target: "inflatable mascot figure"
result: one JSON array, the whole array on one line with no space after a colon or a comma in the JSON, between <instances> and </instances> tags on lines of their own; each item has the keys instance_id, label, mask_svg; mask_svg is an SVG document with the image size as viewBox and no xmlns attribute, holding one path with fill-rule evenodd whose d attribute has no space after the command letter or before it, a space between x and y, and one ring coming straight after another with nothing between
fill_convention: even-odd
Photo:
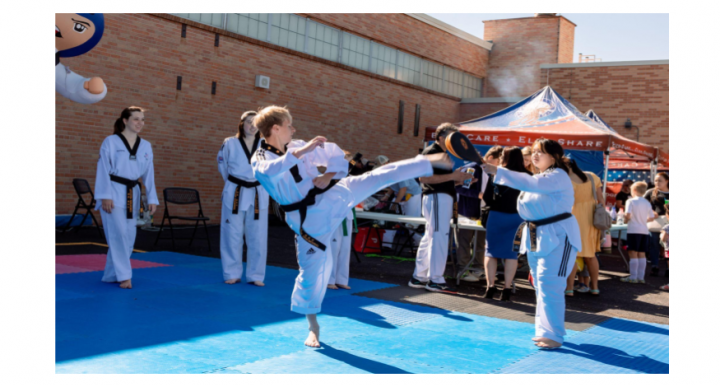
<instances>
[{"instance_id":1,"label":"inflatable mascot figure","mask_svg":"<svg viewBox=\"0 0 720 385\"><path fill-rule=\"evenodd\" d=\"M56 91L65 97L82 104L93 104L103 99L107 93L107 88L101 77L85 78L75 73L61 63L59 58L64 58L78 56L86 53L98 44L103 34L104 28L104 18L102 13L80 13L76 14L64 13L57 13L56 18L55 36L56 40Z\"/></svg>"}]
</instances>

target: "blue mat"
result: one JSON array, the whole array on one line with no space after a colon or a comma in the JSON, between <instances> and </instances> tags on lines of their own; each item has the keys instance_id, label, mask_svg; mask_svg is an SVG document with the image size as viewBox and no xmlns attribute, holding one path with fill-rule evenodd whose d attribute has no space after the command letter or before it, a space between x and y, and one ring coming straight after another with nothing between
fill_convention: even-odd
<instances>
[{"instance_id":1,"label":"blue mat","mask_svg":"<svg viewBox=\"0 0 720 385\"><path fill-rule=\"evenodd\" d=\"M133 290L120 290L116 284L101 283L102 271L56 275L56 373L484 373L667 373L669 369L669 326L614 319L582 332L568 331L565 347L556 351L538 351L530 340L534 334L534 325L417 305L389 302L352 294L394 286L385 283L350 279L351 290L328 290L320 316L322 349L310 349L303 345L308 326L304 316L290 311L290 299L297 270L268 266L264 288L244 283L224 285L219 260L168 252L133 254L134 258L173 266L133 270Z\"/></svg>"},{"instance_id":2,"label":"blue mat","mask_svg":"<svg viewBox=\"0 0 720 385\"><path fill-rule=\"evenodd\" d=\"M500 370L499 373L550 373L554 374L593 373L629 374L638 373L669 374L669 326L621 319L612 319L580 333L576 333L568 337L561 349L549 351L541 351Z\"/></svg>"}]
</instances>

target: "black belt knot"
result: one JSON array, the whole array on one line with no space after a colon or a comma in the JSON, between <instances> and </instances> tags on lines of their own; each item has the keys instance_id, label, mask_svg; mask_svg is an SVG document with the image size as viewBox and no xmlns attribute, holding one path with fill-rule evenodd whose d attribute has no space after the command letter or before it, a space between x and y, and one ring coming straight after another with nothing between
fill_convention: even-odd
<instances>
[{"instance_id":1,"label":"black belt knot","mask_svg":"<svg viewBox=\"0 0 720 385\"><path fill-rule=\"evenodd\" d=\"M522 239L522 235L525 227L528 225L531 245L530 251L534 252L537 251L537 236L536 232L538 227L558 222L572 217L572 213L565 213L539 220L531 221L525 221L521 223L516 232L513 247L513 252L519 252Z\"/></svg>"},{"instance_id":2,"label":"black belt knot","mask_svg":"<svg viewBox=\"0 0 720 385\"><path fill-rule=\"evenodd\" d=\"M135 186L142 185L139 180L132 180L117 176L118 175L110 175L110 180L114 182L122 184L126 186L126 219L133 219L133 190Z\"/></svg>"},{"instance_id":3,"label":"black belt knot","mask_svg":"<svg viewBox=\"0 0 720 385\"><path fill-rule=\"evenodd\" d=\"M239 210L239 197L241 188L255 188L254 213L254 220L259 220L259 194L257 188L261 183L257 181L253 182L249 182L242 179L237 178L232 175L228 175L228 180L233 183L237 185L234 195L233 206L232 214L238 214Z\"/></svg>"},{"instance_id":4,"label":"black belt knot","mask_svg":"<svg viewBox=\"0 0 720 385\"><path fill-rule=\"evenodd\" d=\"M326 246L322 243L304 231L303 226L307 213L307 208L315 204L316 202L315 197L327 191L337 184L338 180L331 180L330 184L325 189L320 189L316 187L310 190L305 198L298 202L286 205L280 205L281 208L287 213L294 211L299 211L301 219L300 226L300 236L307 242L323 251L326 251Z\"/></svg>"}]
</instances>

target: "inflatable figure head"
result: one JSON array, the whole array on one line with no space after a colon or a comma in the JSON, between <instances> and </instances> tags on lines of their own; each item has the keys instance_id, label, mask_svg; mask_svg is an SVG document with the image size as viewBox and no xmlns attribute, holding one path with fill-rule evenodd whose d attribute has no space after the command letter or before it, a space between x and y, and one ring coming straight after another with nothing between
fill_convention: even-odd
<instances>
[{"instance_id":1,"label":"inflatable figure head","mask_svg":"<svg viewBox=\"0 0 720 385\"><path fill-rule=\"evenodd\" d=\"M104 17L102 13L79 13L75 14L67 13L58 13L56 16L55 34L56 40L56 48L60 57L72 57L81 55L86 53L96 46L102 37L104 29Z\"/></svg>"}]
</instances>

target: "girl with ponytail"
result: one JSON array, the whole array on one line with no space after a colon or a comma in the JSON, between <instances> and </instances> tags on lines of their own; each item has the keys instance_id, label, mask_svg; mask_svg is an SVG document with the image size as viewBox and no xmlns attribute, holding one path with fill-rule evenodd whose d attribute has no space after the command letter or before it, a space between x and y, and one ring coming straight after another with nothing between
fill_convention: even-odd
<instances>
[{"instance_id":1,"label":"girl with ponytail","mask_svg":"<svg viewBox=\"0 0 720 385\"><path fill-rule=\"evenodd\" d=\"M146 214L154 215L158 202L154 180L153 154L151 144L138 136L144 126L144 109L133 106L124 109L115 123L113 134L105 139L101 146L97 167L95 190L96 205L94 210L100 210L106 239L109 247L106 266L102 281L119 283L121 288L132 289L132 271L130 263L130 257L136 237L136 225L141 203L141 187L144 183L149 207Z\"/></svg>"}]
</instances>

